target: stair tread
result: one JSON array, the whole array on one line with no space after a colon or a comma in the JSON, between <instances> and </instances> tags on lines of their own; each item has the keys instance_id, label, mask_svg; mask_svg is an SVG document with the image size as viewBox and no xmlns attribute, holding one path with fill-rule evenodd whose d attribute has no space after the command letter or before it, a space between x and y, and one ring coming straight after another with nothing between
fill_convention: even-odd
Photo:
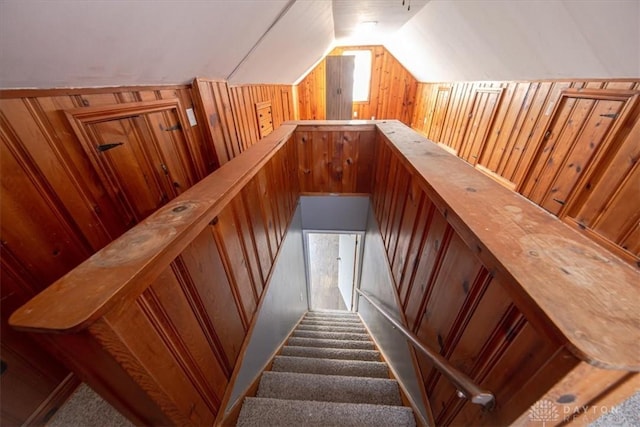
<instances>
[{"instance_id":1,"label":"stair tread","mask_svg":"<svg viewBox=\"0 0 640 427\"><path fill-rule=\"evenodd\" d=\"M287 356L276 356L271 371L284 372L313 373L313 374L330 375L351 376L377 378L388 378L389 371L386 363L377 361L345 360L324 359L318 358Z\"/></svg>"},{"instance_id":2,"label":"stair tread","mask_svg":"<svg viewBox=\"0 0 640 427\"><path fill-rule=\"evenodd\" d=\"M318 358L344 360L357 360L380 361L380 354L377 350L357 349L350 349L328 348L316 347L294 346L287 346L282 347L282 355L289 356Z\"/></svg>"},{"instance_id":3,"label":"stair tread","mask_svg":"<svg viewBox=\"0 0 640 427\"><path fill-rule=\"evenodd\" d=\"M337 311L325 310L321 310L317 311L316 310L312 311L309 311L305 314L308 316L322 316L345 317L358 317L358 314L354 312L346 311Z\"/></svg>"},{"instance_id":4,"label":"stair tread","mask_svg":"<svg viewBox=\"0 0 640 427\"><path fill-rule=\"evenodd\" d=\"M286 345L293 346L316 347L321 347L341 349L358 349L375 350L375 344L371 341L345 340L326 339L297 337L290 337Z\"/></svg>"},{"instance_id":5,"label":"stair tread","mask_svg":"<svg viewBox=\"0 0 640 427\"><path fill-rule=\"evenodd\" d=\"M305 318L299 323L309 325L330 326L347 326L362 327L363 325L360 320L355 321L333 321L325 320L311 319Z\"/></svg>"},{"instance_id":6,"label":"stair tread","mask_svg":"<svg viewBox=\"0 0 640 427\"><path fill-rule=\"evenodd\" d=\"M349 326L317 325L303 324L299 324L296 329L298 330L321 331L349 332L362 333L367 333L366 329L362 326Z\"/></svg>"},{"instance_id":7,"label":"stair tread","mask_svg":"<svg viewBox=\"0 0 640 427\"><path fill-rule=\"evenodd\" d=\"M349 340L366 341L372 341L368 333L360 333L337 331L317 331L301 330L295 329L291 336L296 337L327 339Z\"/></svg>"},{"instance_id":8,"label":"stair tread","mask_svg":"<svg viewBox=\"0 0 640 427\"><path fill-rule=\"evenodd\" d=\"M313 374L265 371L262 376L256 397L267 397L292 400L308 400L334 402L382 404L386 405L402 406L397 381L389 379Z\"/></svg>"},{"instance_id":9,"label":"stair tread","mask_svg":"<svg viewBox=\"0 0 640 427\"><path fill-rule=\"evenodd\" d=\"M276 399L272 398L257 398L247 397L244 401L237 425L242 427L287 426L330 427L337 427L341 426L352 427L360 426L383 427L412 427L416 426L413 411L409 407L382 405L343 403Z\"/></svg>"}]
</instances>

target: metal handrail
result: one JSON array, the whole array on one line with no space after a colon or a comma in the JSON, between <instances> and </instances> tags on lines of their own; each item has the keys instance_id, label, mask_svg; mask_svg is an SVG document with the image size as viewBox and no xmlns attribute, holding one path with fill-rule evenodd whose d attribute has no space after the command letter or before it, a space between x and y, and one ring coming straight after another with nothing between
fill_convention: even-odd
<instances>
[{"instance_id":1,"label":"metal handrail","mask_svg":"<svg viewBox=\"0 0 640 427\"><path fill-rule=\"evenodd\" d=\"M356 291L361 295L391 323L418 349L426 356L435 367L439 371L453 383L458 388L458 395L462 398L468 398L473 403L482 405L488 409L494 408L495 398L491 392L483 390L471 380L468 376L451 365L448 360L441 355L422 344L417 336L407 329L387 311L362 290L356 288Z\"/></svg>"}]
</instances>

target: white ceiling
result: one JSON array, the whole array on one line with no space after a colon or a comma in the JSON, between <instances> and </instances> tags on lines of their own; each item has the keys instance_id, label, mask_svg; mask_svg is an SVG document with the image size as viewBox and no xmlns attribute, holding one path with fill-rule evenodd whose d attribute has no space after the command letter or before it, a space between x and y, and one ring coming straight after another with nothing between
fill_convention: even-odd
<instances>
[{"instance_id":1,"label":"white ceiling","mask_svg":"<svg viewBox=\"0 0 640 427\"><path fill-rule=\"evenodd\" d=\"M572 77L640 77L640 1L633 0L404 0L370 0L0 0L0 88L43 88L188 83L196 76L228 80L233 83L295 83L336 44L383 44L421 81L443 81L497 79L538 79ZM364 37L351 33L358 22L372 20L379 22L374 33Z\"/></svg>"},{"instance_id":2,"label":"white ceiling","mask_svg":"<svg viewBox=\"0 0 640 427\"><path fill-rule=\"evenodd\" d=\"M640 1L636 0L493 0L487 1L431 1L408 23L384 44L419 81L520 80L568 78L587 78L640 77Z\"/></svg>"}]
</instances>

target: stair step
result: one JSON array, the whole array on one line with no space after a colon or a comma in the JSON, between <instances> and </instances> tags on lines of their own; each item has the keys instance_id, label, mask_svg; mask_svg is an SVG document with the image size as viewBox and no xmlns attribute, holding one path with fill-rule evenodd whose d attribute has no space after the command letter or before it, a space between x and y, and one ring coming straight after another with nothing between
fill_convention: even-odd
<instances>
[{"instance_id":1,"label":"stair step","mask_svg":"<svg viewBox=\"0 0 640 427\"><path fill-rule=\"evenodd\" d=\"M287 356L304 357L326 359L349 360L380 361L380 352L373 350L345 349L327 348L312 347L292 346L284 346L282 349L281 355Z\"/></svg>"},{"instance_id":2,"label":"stair step","mask_svg":"<svg viewBox=\"0 0 640 427\"><path fill-rule=\"evenodd\" d=\"M308 400L329 402L364 403L398 406L402 405L400 397L398 384L395 380L385 379L313 374L265 371L262 376L256 397L266 397L290 400Z\"/></svg>"},{"instance_id":3,"label":"stair step","mask_svg":"<svg viewBox=\"0 0 640 427\"><path fill-rule=\"evenodd\" d=\"M305 325L328 326L332 326L355 327L362 327L363 325L361 321L350 321L346 322L340 321L335 321L313 320L303 319L300 323L300 325Z\"/></svg>"},{"instance_id":4,"label":"stair step","mask_svg":"<svg viewBox=\"0 0 640 427\"><path fill-rule=\"evenodd\" d=\"M354 319L359 319L359 317L356 313L348 312L327 312L309 311L304 317L311 318L331 318Z\"/></svg>"},{"instance_id":5,"label":"stair step","mask_svg":"<svg viewBox=\"0 0 640 427\"><path fill-rule=\"evenodd\" d=\"M301 330L295 329L292 334L293 337L301 337L310 338L325 339L346 340L369 341L371 340L369 335L366 333L354 333L350 332L328 331L317 331Z\"/></svg>"},{"instance_id":6,"label":"stair step","mask_svg":"<svg viewBox=\"0 0 640 427\"><path fill-rule=\"evenodd\" d=\"M344 332L363 333L367 333L366 329L362 326L358 327L354 326L329 326L301 324L295 329L299 330L316 331L323 331Z\"/></svg>"},{"instance_id":7,"label":"stair step","mask_svg":"<svg viewBox=\"0 0 640 427\"><path fill-rule=\"evenodd\" d=\"M271 371L282 372L310 373L312 374L378 378L389 378L388 368L386 363L382 362L351 360L339 360L315 358L286 356L276 356Z\"/></svg>"},{"instance_id":8,"label":"stair step","mask_svg":"<svg viewBox=\"0 0 640 427\"><path fill-rule=\"evenodd\" d=\"M290 337L286 345L292 346L315 347L321 347L337 349L354 349L375 350L374 342L368 341L346 340L322 339L298 337Z\"/></svg>"},{"instance_id":9,"label":"stair step","mask_svg":"<svg viewBox=\"0 0 640 427\"><path fill-rule=\"evenodd\" d=\"M410 408L397 406L362 404L289 400L266 398L255 398L247 397L244 401L237 424L240 427L288 426L323 427L358 427L362 426L381 427L415 427L415 419Z\"/></svg>"}]
</instances>

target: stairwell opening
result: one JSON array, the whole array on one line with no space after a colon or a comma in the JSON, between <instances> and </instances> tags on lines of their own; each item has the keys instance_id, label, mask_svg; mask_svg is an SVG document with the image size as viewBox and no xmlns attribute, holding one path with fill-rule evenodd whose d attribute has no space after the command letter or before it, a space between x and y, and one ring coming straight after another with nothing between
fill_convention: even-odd
<instances>
[{"instance_id":1,"label":"stairwell opening","mask_svg":"<svg viewBox=\"0 0 640 427\"><path fill-rule=\"evenodd\" d=\"M309 305L309 310L329 310L354 311L354 290L359 276L361 256L360 251L362 246L363 232L344 232L304 231L305 246L307 255L306 260L307 265Z\"/></svg>"}]
</instances>

